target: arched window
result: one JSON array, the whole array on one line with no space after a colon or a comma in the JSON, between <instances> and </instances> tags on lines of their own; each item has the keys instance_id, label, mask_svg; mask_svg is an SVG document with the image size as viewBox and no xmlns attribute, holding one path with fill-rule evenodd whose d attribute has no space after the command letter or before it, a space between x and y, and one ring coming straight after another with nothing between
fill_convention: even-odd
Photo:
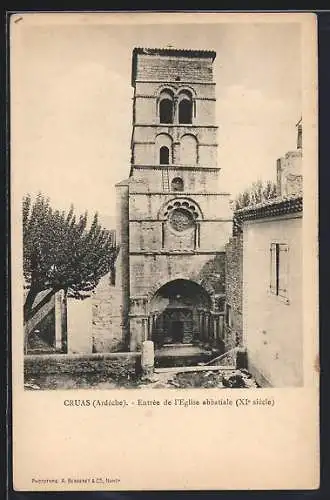
<instances>
[{"instance_id":1,"label":"arched window","mask_svg":"<svg viewBox=\"0 0 330 500\"><path fill-rule=\"evenodd\" d=\"M184 189L184 184L182 178L178 177L176 177L172 180L171 185L171 190L174 191L183 191Z\"/></svg>"},{"instance_id":2,"label":"arched window","mask_svg":"<svg viewBox=\"0 0 330 500\"><path fill-rule=\"evenodd\" d=\"M179 123L182 124L191 124L192 122L192 101L186 97L180 101L179 104Z\"/></svg>"},{"instance_id":3,"label":"arched window","mask_svg":"<svg viewBox=\"0 0 330 500\"><path fill-rule=\"evenodd\" d=\"M169 124L173 123L174 113L174 104L173 97L174 99L173 93L171 89L165 89L160 92L158 100L158 105L159 117L160 123Z\"/></svg>"},{"instance_id":4,"label":"arched window","mask_svg":"<svg viewBox=\"0 0 330 500\"><path fill-rule=\"evenodd\" d=\"M161 133L156 136L155 141L155 163L162 165L167 165L172 163L172 137L167 134Z\"/></svg>"},{"instance_id":5,"label":"arched window","mask_svg":"<svg viewBox=\"0 0 330 500\"><path fill-rule=\"evenodd\" d=\"M159 151L159 159L160 165L168 165L169 163L169 159L170 155L169 148L165 146L162 146Z\"/></svg>"},{"instance_id":6,"label":"arched window","mask_svg":"<svg viewBox=\"0 0 330 500\"><path fill-rule=\"evenodd\" d=\"M168 124L169 123L173 123L173 102L171 99L165 98L160 101L159 107L160 123L164 123Z\"/></svg>"}]
</instances>

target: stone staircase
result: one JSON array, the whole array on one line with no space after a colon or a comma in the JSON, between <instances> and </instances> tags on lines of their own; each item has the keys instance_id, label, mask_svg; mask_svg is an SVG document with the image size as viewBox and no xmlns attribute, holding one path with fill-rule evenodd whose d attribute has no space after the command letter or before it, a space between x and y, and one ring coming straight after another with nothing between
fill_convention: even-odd
<instances>
[{"instance_id":1,"label":"stone staircase","mask_svg":"<svg viewBox=\"0 0 330 500\"><path fill-rule=\"evenodd\" d=\"M236 348L218 356L214 357L214 350L191 344L169 344L155 350L155 373L163 373L167 371L172 372L188 372L230 370L236 370Z\"/></svg>"}]
</instances>

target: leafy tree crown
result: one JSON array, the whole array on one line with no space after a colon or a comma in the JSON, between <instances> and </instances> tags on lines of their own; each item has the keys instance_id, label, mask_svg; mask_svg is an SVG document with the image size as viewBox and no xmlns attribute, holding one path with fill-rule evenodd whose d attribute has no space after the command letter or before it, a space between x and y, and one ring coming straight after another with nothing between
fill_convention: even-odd
<instances>
[{"instance_id":1,"label":"leafy tree crown","mask_svg":"<svg viewBox=\"0 0 330 500\"><path fill-rule=\"evenodd\" d=\"M34 201L29 194L23 198L23 268L24 278L29 288L37 292L47 289L59 290L64 288L70 297L83 298L93 290L102 276L112 269L119 249L114 247L110 233L99 225L97 212L93 217L91 225L87 228L88 218L87 212L78 216L74 212L73 205L68 212L56 210L51 207L49 198L39 193Z\"/></svg>"}]
</instances>

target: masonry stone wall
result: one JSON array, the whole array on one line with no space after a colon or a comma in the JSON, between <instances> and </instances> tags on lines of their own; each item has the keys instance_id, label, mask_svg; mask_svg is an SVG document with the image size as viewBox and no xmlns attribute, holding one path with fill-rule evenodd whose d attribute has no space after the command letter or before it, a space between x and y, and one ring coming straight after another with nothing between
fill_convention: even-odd
<instances>
[{"instance_id":1,"label":"masonry stone wall","mask_svg":"<svg viewBox=\"0 0 330 500\"><path fill-rule=\"evenodd\" d=\"M159 148L157 145L157 139L161 134L169 136L171 143L171 149L170 164L186 165L181 148L184 135L194 135L197 145L197 155L195 164L202 166L216 166L217 160L217 133L216 128L212 127L177 127L181 130L176 130L172 127L162 125L158 125L153 127L147 127L136 126L134 133L134 144L132 148L132 154L134 165L159 165Z\"/></svg>"},{"instance_id":2,"label":"masonry stone wall","mask_svg":"<svg viewBox=\"0 0 330 500\"><path fill-rule=\"evenodd\" d=\"M131 193L129 201L129 214L130 220L143 220L158 219L160 211L163 205L175 198L186 197L187 193L167 193L152 193L152 195L139 193ZM200 208L202 212L204 220L217 220L232 221L232 213L229 204L229 194L216 194L194 193L193 199ZM209 191L212 184L208 184Z\"/></svg>"},{"instance_id":3,"label":"masonry stone wall","mask_svg":"<svg viewBox=\"0 0 330 500\"><path fill-rule=\"evenodd\" d=\"M243 239L243 235L240 231L237 235L232 237L226 246L225 286L226 300L226 306L227 310L225 315L224 332L224 340L226 351L242 344L243 326Z\"/></svg>"},{"instance_id":4,"label":"masonry stone wall","mask_svg":"<svg viewBox=\"0 0 330 500\"><path fill-rule=\"evenodd\" d=\"M216 187L218 187L218 171L214 170L198 169L186 167L185 169L172 167L168 168L169 184L171 191L171 183L174 178L181 177L183 181L184 191L190 193L206 193L210 191L210 185L214 187L214 192L216 192ZM163 191L163 175L164 169L160 167L157 169L145 169L137 170L135 176L135 181L130 190L132 194L135 192L146 193L152 192L155 193L159 193Z\"/></svg>"},{"instance_id":5,"label":"masonry stone wall","mask_svg":"<svg viewBox=\"0 0 330 500\"><path fill-rule=\"evenodd\" d=\"M116 353L73 355L72 354L30 355L25 356L24 363L24 374L26 378L31 377L38 377L48 375L59 375L63 374L78 375L90 373L100 373L108 375L109 379L112 378L117 379L122 377L125 378L129 375L133 376L139 368L140 358L140 353Z\"/></svg>"},{"instance_id":6,"label":"masonry stone wall","mask_svg":"<svg viewBox=\"0 0 330 500\"><path fill-rule=\"evenodd\" d=\"M171 151L170 164L185 164L185 157L183 149L183 138L186 134L194 136L197 142L197 158L193 163L205 167L217 164L217 128L215 124L215 88L213 80L212 57L207 58L201 57L152 56L139 54L137 58L137 70L134 97L134 126L132 138L132 157L134 165L159 165L159 145L156 138L161 134L166 135L171 141ZM164 125L159 123L159 95L164 88L172 93L174 100L174 115L173 124ZM178 124L178 98L181 92L187 91L191 94L193 102L192 124Z\"/></svg>"},{"instance_id":7,"label":"masonry stone wall","mask_svg":"<svg viewBox=\"0 0 330 500\"><path fill-rule=\"evenodd\" d=\"M182 88L191 89L194 93L196 101L200 100L201 101L210 102L215 101L215 83L208 81L209 82L194 81L193 85L185 79L182 78L181 81L166 81L156 80L158 81L139 80L135 82L135 95L136 103L138 99L146 99L157 98L162 89L169 89L176 93ZM151 111L155 114L155 107ZM136 115L136 123L139 123ZM149 102L154 102L156 101L149 100ZM143 106L141 106L141 111L143 110ZM147 123L151 123L149 119ZM152 120L152 115L149 116Z\"/></svg>"},{"instance_id":8,"label":"masonry stone wall","mask_svg":"<svg viewBox=\"0 0 330 500\"><path fill-rule=\"evenodd\" d=\"M194 234L195 230L193 229L182 236L174 235L166 222L162 227L162 221L135 221L130 223L130 252L137 252L146 251L150 252L171 250L180 250L180 243L182 243L184 250L194 250ZM212 221L202 222L199 223L199 250L202 251L215 252L224 251L224 247L228 240L228 234L230 230L231 222ZM216 233L217 238L213 237ZM162 238L162 230L164 234Z\"/></svg>"},{"instance_id":9,"label":"masonry stone wall","mask_svg":"<svg viewBox=\"0 0 330 500\"><path fill-rule=\"evenodd\" d=\"M92 346L93 352L111 352L125 350L125 339L123 334L122 301L122 293L120 288L115 286L111 285L110 275L108 274L101 279L92 296Z\"/></svg>"},{"instance_id":10,"label":"masonry stone wall","mask_svg":"<svg viewBox=\"0 0 330 500\"><path fill-rule=\"evenodd\" d=\"M67 300L67 353L91 353L92 351L93 340L92 325L92 297L85 298L84 300L80 300L68 297Z\"/></svg>"},{"instance_id":11,"label":"masonry stone wall","mask_svg":"<svg viewBox=\"0 0 330 500\"><path fill-rule=\"evenodd\" d=\"M198 124L174 126L170 124L169 125L159 124L159 120L158 123L152 125L149 123L142 126L136 125L134 133L134 141L138 142L138 143L146 141L148 143L154 143L156 136L162 133L170 135L173 141L179 141L185 134L191 134L197 137L199 143L214 143L216 146L217 132L217 127L213 126L203 126L198 123ZM149 156L147 164L154 164L149 162L154 158ZM205 167L208 166L204 164Z\"/></svg>"},{"instance_id":12,"label":"masonry stone wall","mask_svg":"<svg viewBox=\"0 0 330 500\"><path fill-rule=\"evenodd\" d=\"M283 196L289 196L295 194L301 193L303 188L302 165L302 149L287 152L285 156L277 160L277 194Z\"/></svg>"},{"instance_id":13,"label":"masonry stone wall","mask_svg":"<svg viewBox=\"0 0 330 500\"><path fill-rule=\"evenodd\" d=\"M121 299L117 296L116 300L120 301L120 305L122 337L124 345L128 346L129 328L128 322L129 300L129 218L129 181L124 181L116 185L116 204L117 226L116 232L117 234L117 243L120 249L116 261L116 288L121 291Z\"/></svg>"},{"instance_id":14,"label":"masonry stone wall","mask_svg":"<svg viewBox=\"0 0 330 500\"><path fill-rule=\"evenodd\" d=\"M137 54L137 68L136 79L149 80L153 80L174 81L179 75L183 80L202 82L211 82L213 78L212 58L198 57L191 58L191 57L164 56Z\"/></svg>"},{"instance_id":15,"label":"masonry stone wall","mask_svg":"<svg viewBox=\"0 0 330 500\"><path fill-rule=\"evenodd\" d=\"M156 291L157 287L175 279L190 279L197 282L201 282L207 286L209 285L217 293L224 293L224 253L216 255L188 255L181 254L177 255L170 254L164 255L131 255L130 260L131 267L130 282L131 296L142 296L147 295L152 291Z\"/></svg>"}]
</instances>

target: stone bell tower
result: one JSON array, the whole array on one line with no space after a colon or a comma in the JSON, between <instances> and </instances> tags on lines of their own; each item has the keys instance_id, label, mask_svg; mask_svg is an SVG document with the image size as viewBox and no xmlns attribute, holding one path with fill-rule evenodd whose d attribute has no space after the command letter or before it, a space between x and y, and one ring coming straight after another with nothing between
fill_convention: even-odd
<instances>
[{"instance_id":1,"label":"stone bell tower","mask_svg":"<svg viewBox=\"0 0 330 500\"><path fill-rule=\"evenodd\" d=\"M210 339L215 342L221 340L221 320L224 289L224 247L231 233L231 213L229 205L229 193L223 192L217 157L216 95L213 77L213 63L216 56L214 51L134 48L132 57L133 117L131 148L131 165L129 178L117 185L118 237L121 250L117 263L118 286L122 289L122 334L129 350L138 350L143 340L152 339L161 346L165 343L189 343Z\"/></svg>"}]
</instances>

